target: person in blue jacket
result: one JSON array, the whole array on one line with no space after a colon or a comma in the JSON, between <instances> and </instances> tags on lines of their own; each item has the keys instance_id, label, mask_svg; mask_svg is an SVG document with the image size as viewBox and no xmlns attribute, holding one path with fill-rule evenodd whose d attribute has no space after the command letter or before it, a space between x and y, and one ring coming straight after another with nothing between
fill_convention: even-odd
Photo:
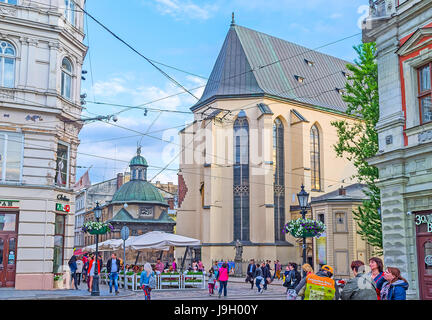
<instances>
[{"instance_id":1,"label":"person in blue jacket","mask_svg":"<svg viewBox=\"0 0 432 320\"><path fill-rule=\"evenodd\" d=\"M145 300L151 300L151 292L152 288L150 286L150 278L155 275L154 271L149 263L146 263L140 277L140 285L144 292L145 298Z\"/></svg>"},{"instance_id":2,"label":"person in blue jacket","mask_svg":"<svg viewBox=\"0 0 432 320\"><path fill-rule=\"evenodd\" d=\"M402 277L399 269L397 268L388 267L384 273L383 277L377 283L377 288L380 289L381 300L406 300L406 292L409 286L408 281Z\"/></svg>"}]
</instances>

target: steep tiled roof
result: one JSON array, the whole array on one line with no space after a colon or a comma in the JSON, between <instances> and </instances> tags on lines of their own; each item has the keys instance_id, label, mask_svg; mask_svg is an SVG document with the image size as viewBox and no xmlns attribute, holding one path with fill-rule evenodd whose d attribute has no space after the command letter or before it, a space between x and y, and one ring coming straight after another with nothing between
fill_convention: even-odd
<instances>
[{"instance_id":1,"label":"steep tiled roof","mask_svg":"<svg viewBox=\"0 0 432 320\"><path fill-rule=\"evenodd\" d=\"M217 98L261 96L272 96L295 101L340 112L345 112L347 107L340 94L335 88L344 88L347 80L343 73L347 71L346 66L349 62L321 53L275 37L240 26L232 25L225 40L201 99L191 110L195 110ZM299 79L304 79L300 83Z\"/></svg>"}]
</instances>

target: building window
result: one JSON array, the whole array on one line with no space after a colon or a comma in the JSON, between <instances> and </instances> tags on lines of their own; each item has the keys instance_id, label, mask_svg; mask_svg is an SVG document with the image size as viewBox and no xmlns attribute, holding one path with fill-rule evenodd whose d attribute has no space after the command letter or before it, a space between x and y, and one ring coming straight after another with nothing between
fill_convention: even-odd
<instances>
[{"instance_id":1,"label":"building window","mask_svg":"<svg viewBox=\"0 0 432 320\"><path fill-rule=\"evenodd\" d=\"M311 146L310 144L311 160L311 187L313 191L321 191L321 186L320 157L320 140L318 128L314 125L311 129L310 136L310 140Z\"/></svg>"},{"instance_id":2,"label":"building window","mask_svg":"<svg viewBox=\"0 0 432 320\"><path fill-rule=\"evenodd\" d=\"M66 98L70 100L72 96L72 64L69 59L65 58L64 58L62 62L62 66L61 71L62 69L61 84L61 95Z\"/></svg>"},{"instance_id":3,"label":"building window","mask_svg":"<svg viewBox=\"0 0 432 320\"><path fill-rule=\"evenodd\" d=\"M68 22L74 26L75 26L75 10L76 12L75 6L75 2L72 0L65 0L65 16Z\"/></svg>"},{"instance_id":4,"label":"building window","mask_svg":"<svg viewBox=\"0 0 432 320\"><path fill-rule=\"evenodd\" d=\"M64 238L65 232L66 216L64 215L57 214L55 219L55 223L54 246L54 250L53 273L58 273L62 271L61 266L63 265L64 253Z\"/></svg>"},{"instance_id":5,"label":"building window","mask_svg":"<svg viewBox=\"0 0 432 320\"><path fill-rule=\"evenodd\" d=\"M285 188L284 143L284 126L281 120L277 118L274 123L273 130L273 155L274 177L274 225L275 241L283 241L285 237L283 230L285 222Z\"/></svg>"},{"instance_id":6,"label":"building window","mask_svg":"<svg viewBox=\"0 0 432 320\"><path fill-rule=\"evenodd\" d=\"M427 65L422 67L418 69L419 87L419 98L420 114L421 124L432 122L432 92L431 88L432 68L432 62Z\"/></svg>"},{"instance_id":7,"label":"building window","mask_svg":"<svg viewBox=\"0 0 432 320\"><path fill-rule=\"evenodd\" d=\"M335 222L334 220L335 228L335 232L347 232L347 228L346 213L344 212L339 212L335 213Z\"/></svg>"},{"instance_id":8,"label":"building window","mask_svg":"<svg viewBox=\"0 0 432 320\"><path fill-rule=\"evenodd\" d=\"M249 127L245 112L242 111L234 124L234 166L233 171L234 179L233 188L234 202L233 206L234 210L234 241L238 240L249 241L250 239L250 211L249 172Z\"/></svg>"},{"instance_id":9,"label":"building window","mask_svg":"<svg viewBox=\"0 0 432 320\"><path fill-rule=\"evenodd\" d=\"M0 0L0 2L5 3L7 3L13 5L17 5L17 0Z\"/></svg>"},{"instance_id":10,"label":"building window","mask_svg":"<svg viewBox=\"0 0 432 320\"><path fill-rule=\"evenodd\" d=\"M69 147L66 145L60 143L58 144L57 155L57 159L56 164L57 162L56 171L55 184L60 187L64 187L64 188L68 187L69 178L68 174L69 160Z\"/></svg>"},{"instance_id":11,"label":"building window","mask_svg":"<svg viewBox=\"0 0 432 320\"><path fill-rule=\"evenodd\" d=\"M323 214L318 214L318 220L323 223L325 224L325 215Z\"/></svg>"},{"instance_id":12,"label":"building window","mask_svg":"<svg viewBox=\"0 0 432 320\"><path fill-rule=\"evenodd\" d=\"M21 171L23 152L23 135L19 133L5 132L0 132L0 182L21 182Z\"/></svg>"},{"instance_id":13,"label":"building window","mask_svg":"<svg viewBox=\"0 0 432 320\"><path fill-rule=\"evenodd\" d=\"M0 41L0 87L15 88L15 68L16 52L13 46L8 42L4 41Z\"/></svg>"}]
</instances>

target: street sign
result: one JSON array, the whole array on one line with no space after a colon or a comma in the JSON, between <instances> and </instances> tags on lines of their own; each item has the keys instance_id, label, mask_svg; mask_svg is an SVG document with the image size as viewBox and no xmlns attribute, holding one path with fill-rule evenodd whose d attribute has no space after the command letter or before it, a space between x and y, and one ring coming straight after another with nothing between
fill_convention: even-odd
<instances>
[{"instance_id":1,"label":"street sign","mask_svg":"<svg viewBox=\"0 0 432 320\"><path fill-rule=\"evenodd\" d=\"M121 230L121 236L122 240L126 241L129 237L130 233L129 228L126 226L124 226Z\"/></svg>"}]
</instances>

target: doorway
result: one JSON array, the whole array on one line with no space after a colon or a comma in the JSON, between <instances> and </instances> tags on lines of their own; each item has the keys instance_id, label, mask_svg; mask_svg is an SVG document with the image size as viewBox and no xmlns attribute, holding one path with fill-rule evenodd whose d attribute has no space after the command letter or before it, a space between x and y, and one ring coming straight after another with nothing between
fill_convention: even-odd
<instances>
[{"instance_id":1,"label":"doorway","mask_svg":"<svg viewBox=\"0 0 432 320\"><path fill-rule=\"evenodd\" d=\"M17 242L17 213L0 213L0 287L14 287L15 285L16 266Z\"/></svg>"},{"instance_id":2,"label":"doorway","mask_svg":"<svg viewBox=\"0 0 432 320\"><path fill-rule=\"evenodd\" d=\"M432 226L428 224L431 223L432 224L432 211L428 212L416 213L416 239L418 263L418 272L419 294L421 300L432 300L432 231L431 233Z\"/></svg>"}]
</instances>

